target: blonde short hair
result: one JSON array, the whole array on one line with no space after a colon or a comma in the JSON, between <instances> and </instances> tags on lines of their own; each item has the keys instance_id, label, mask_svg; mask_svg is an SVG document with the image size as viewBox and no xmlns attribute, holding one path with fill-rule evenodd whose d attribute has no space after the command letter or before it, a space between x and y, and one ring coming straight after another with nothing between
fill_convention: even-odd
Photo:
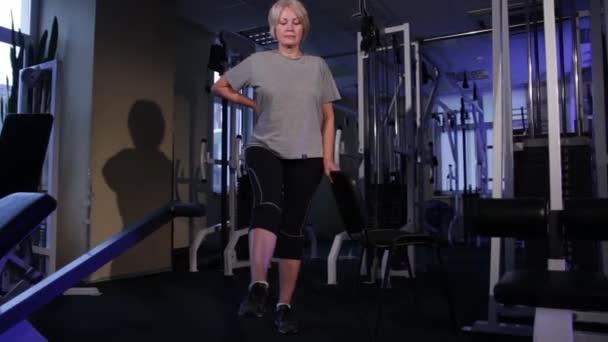
<instances>
[{"instance_id":1,"label":"blonde short hair","mask_svg":"<svg viewBox=\"0 0 608 342\"><path fill-rule=\"evenodd\" d=\"M303 39L306 37L310 29L310 23L308 13L304 5L298 0L279 0L270 8L268 15L268 20L270 31L271 36L276 40L275 29L277 24L278 24L281 13L285 8L289 7L296 15L300 21L303 28Z\"/></svg>"}]
</instances>

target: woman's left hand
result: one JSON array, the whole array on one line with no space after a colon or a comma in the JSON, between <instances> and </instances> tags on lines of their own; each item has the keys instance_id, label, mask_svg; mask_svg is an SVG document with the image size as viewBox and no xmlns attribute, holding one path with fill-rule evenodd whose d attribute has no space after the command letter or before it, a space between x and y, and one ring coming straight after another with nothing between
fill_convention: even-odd
<instances>
[{"instance_id":1,"label":"woman's left hand","mask_svg":"<svg viewBox=\"0 0 608 342\"><path fill-rule=\"evenodd\" d=\"M332 182L331 176L331 172L334 171L339 171L340 169L338 165L337 165L332 161L325 161L325 159L323 163L324 165L324 171L327 177L329 178L330 182Z\"/></svg>"}]
</instances>

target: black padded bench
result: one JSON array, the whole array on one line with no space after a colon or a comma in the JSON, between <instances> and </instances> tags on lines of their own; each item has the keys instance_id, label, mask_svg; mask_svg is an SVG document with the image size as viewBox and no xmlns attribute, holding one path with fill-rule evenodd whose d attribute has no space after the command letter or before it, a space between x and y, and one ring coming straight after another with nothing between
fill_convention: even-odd
<instances>
[{"instance_id":1,"label":"black padded bench","mask_svg":"<svg viewBox=\"0 0 608 342\"><path fill-rule=\"evenodd\" d=\"M25 246L29 243L27 239L44 219L56 209L56 202L51 196L40 193L14 193L0 199L0 271L3 271L8 266L17 273L19 277L15 283L11 284L10 288L4 289L0 295L0 302L5 302L21 292L25 289L41 280L43 276L42 273L30 264L18 256L15 252L18 246Z\"/></svg>"},{"instance_id":2,"label":"black padded bench","mask_svg":"<svg viewBox=\"0 0 608 342\"><path fill-rule=\"evenodd\" d=\"M205 208L201 205L171 201L165 205L151 212L134 224L88 251L70 263L31 286L17 296L0 306L0 342L47 341L27 320L31 314L87 276L130 248L176 217L199 217L205 215ZM55 209L55 200L49 196L40 194L13 194L0 201L0 250L7 254L37 226L37 224Z\"/></svg>"},{"instance_id":3,"label":"black padded bench","mask_svg":"<svg viewBox=\"0 0 608 342\"><path fill-rule=\"evenodd\" d=\"M19 192L33 193L38 192L42 175L43 168L53 124L54 116L49 114L11 114L6 116L0 135L0 159L4 167L0 167L0 198Z\"/></svg>"},{"instance_id":4,"label":"black padded bench","mask_svg":"<svg viewBox=\"0 0 608 342\"><path fill-rule=\"evenodd\" d=\"M515 270L504 273L494 288L494 297L497 302L506 305L522 305L536 308L534 326L534 341L545 342L574 341L573 325L573 311L582 311L599 312L608 311L608 278L601 272L545 270ZM553 242L583 240L601 241L608 240L608 199L565 200L563 209L558 218L558 234L548 234L548 211L546 201L539 199L469 199L467 206L470 216L470 228L485 236L498 237L537 238L546 236L548 244L554 238Z\"/></svg>"},{"instance_id":5,"label":"black padded bench","mask_svg":"<svg viewBox=\"0 0 608 342\"><path fill-rule=\"evenodd\" d=\"M14 193L0 199L0 257L4 257L10 252L31 233L38 225L43 220L56 209L56 202L51 196L40 193Z\"/></svg>"},{"instance_id":6,"label":"black padded bench","mask_svg":"<svg viewBox=\"0 0 608 342\"><path fill-rule=\"evenodd\" d=\"M584 272L544 271L545 272L521 270L508 272L503 276L494 288L494 294L497 301L506 305L522 305L558 309L582 311L608 311L608 280L601 272Z\"/></svg>"}]
</instances>

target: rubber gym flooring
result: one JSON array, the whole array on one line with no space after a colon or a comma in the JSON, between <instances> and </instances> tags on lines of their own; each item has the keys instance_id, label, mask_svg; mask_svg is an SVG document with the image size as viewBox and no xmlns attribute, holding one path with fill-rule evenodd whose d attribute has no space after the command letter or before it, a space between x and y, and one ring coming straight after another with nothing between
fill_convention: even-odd
<instances>
[{"instance_id":1,"label":"rubber gym flooring","mask_svg":"<svg viewBox=\"0 0 608 342\"><path fill-rule=\"evenodd\" d=\"M239 319L236 314L238 304L244 294L249 279L247 270L238 270L235 276L229 278L222 275L219 262L209 262L197 273L186 272L186 258L178 256L175 261L175 271L130 279L116 280L95 284L104 294L98 297L80 296L61 296L31 317L32 323L51 341L279 341L312 341L316 342L335 341L370 341L370 332L375 322L377 286L364 284L356 294L352 285L357 266L355 260L341 260L338 265L339 285L326 286L326 261L322 259L305 259L294 303L301 331L297 336L281 336L273 330L271 312L261 319ZM415 308L411 290L405 278L393 278L391 288L386 292L384 314L379 341L531 341L531 338L500 337L487 335L477 335L451 330L447 306L440 286L437 269L432 266L427 271L418 273L417 283L419 308ZM489 254L489 248L454 247L444 250L444 259L460 325L467 325L479 319L486 319ZM276 265L270 272L271 287L277 287ZM323 245L319 254L327 256L328 245Z\"/></svg>"}]
</instances>

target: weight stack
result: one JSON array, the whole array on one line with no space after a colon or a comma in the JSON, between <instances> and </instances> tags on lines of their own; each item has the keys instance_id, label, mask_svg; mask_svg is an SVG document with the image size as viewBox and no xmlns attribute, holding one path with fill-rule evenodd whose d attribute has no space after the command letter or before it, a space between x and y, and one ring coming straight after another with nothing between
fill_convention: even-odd
<instances>
[{"instance_id":1,"label":"weight stack","mask_svg":"<svg viewBox=\"0 0 608 342\"><path fill-rule=\"evenodd\" d=\"M544 197L549 199L550 193L548 145L548 138L524 139L523 148L514 152L514 197ZM573 136L575 137L562 137L561 142L562 174L562 190L563 198L588 198L593 197L592 166L592 159L591 140L587 137ZM568 242L565 247L567 260L574 270L599 270L599 242ZM527 267L538 269L546 269L546 259L548 255L547 244L543 241L526 241L526 261Z\"/></svg>"},{"instance_id":2,"label":"weight stack","mask_svg":"<svg viewBox=\"0 0 608 342\"><path fill-rule=\"evenodd\" d=\"M562 142L563 146L562 151L562 164L563 194L564 198L590 198L594 196L593 185L592 153L591 142L588 138L575 137L566 139L566 143ZM578 241L576 242L567 242L567 259L573 270L600 271L600 266L601 250L599 242L587 241Z\"/></svg>"}]
</instances>

